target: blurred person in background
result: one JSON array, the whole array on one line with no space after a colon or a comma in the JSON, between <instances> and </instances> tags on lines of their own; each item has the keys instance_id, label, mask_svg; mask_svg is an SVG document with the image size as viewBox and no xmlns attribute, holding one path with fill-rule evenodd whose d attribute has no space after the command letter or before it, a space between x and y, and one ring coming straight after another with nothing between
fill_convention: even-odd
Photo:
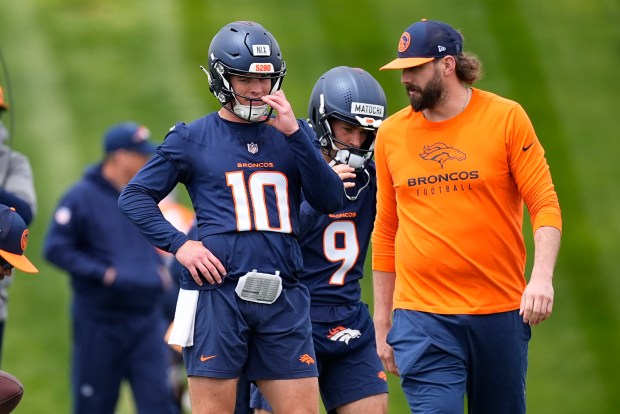
<instances>
[{"instance_id":1,"label":"blurred person in background","mask_svg":"<svg viewBox=\"0 0 620 414\"><path fill-rule=\"evenodd\" d=\"M175 414L179 412L168 376L169 361L168 348L164 341L166 321L163 315L163 302L166 292L172 288L171 277L160 254L120 211L117 202L120 192L134 175L151 157L155 150L148 129L134 122L124 122L112 126L106 131L103 142L105 155L102 161L87 168L83 178L63 195L56 209L45 240L44 253L47 260L70 274L73 293L71 311L73 332L72 371L73 413L78 414L112 414L115 410L122 381L128 380L139 414Z\"/></svg>"},{"instance_id":2,"label":"blurred person in background","mask_svg":"<svg viewBox=\"0 0 620 414\"><path fill-rule=\"evenodd\" d=\"M15 208L0 204L0 281L11 277L14 268L27 273L38 273L38 270L29 260L24 253L28 243L28 237L29 233L26 224L20 215L16 212ZM22 399L23 393L23 386L19 380L6 372L3 372L4 378L22 389L22 393L14 397L0 401L0 411L4 413L8 413L12 412Z\"/></svg>"},{"instance_id":3,"label":"blurred person in background","mask_svg":"<svg viewBox=\"0 0 620 414\"><path fill-rule=\"evenodd\" d=\"M9 109L9 105L5 98L4 91L0 85L0 203L14 208L24 221L27 226L32 222L36 212L36 199L32 169L28 157L12 149L9 144L10 132L3 122L3 116ZM2 354L2 348L4 327L8 316L8 287L12 282L12 278L4 278L0 283L0 359Z\"/></svg>"},{"instance_id":4,"label":"blurred person in background","mask_svg":"<svg viewBox=\"0 0 620 414\"><path fill-rule=\"evenodd\" d=\"M0 279L12 276L13 268L28 273L38 273L38 270L23 253L27 247L29 234L27 226L21 216L17 213L15 208L0 204Z\"/></svg>"},{"instance_id":5,"label":"blurred person in background","mask_svg":"<svg viewBox=\"0 0 620 414\"><path fill-rule=\"evenodd\" d=\"M178 199L178 188L175 188L170 194L160 201L158 205L164 217L178 230L186 234L189 232L195 221L195 215L192 209L182 204ZM157 249L163 256L167 266L171 267L174 261L174 255L161 249ZM176 302L176 295L174 299Z\"/></svg>"}]
</instances>

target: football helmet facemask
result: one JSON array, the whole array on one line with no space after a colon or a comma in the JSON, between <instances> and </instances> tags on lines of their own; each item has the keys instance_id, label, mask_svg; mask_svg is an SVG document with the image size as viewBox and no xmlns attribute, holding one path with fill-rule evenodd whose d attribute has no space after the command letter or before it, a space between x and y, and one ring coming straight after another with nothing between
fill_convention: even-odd
<instances>
[{"instance_id":1,"label":"football helmet facemask","mask_svg":"<svg viewBox=\"0 0 620 414\"><path fill-rule=\"evenodd\" d=\"M379 126L387 114L387 104L384 92L378 82L367 72L362 69L343 66L339 66L328 71L318 79L314 87L311 96L308 111L310 122L314 129L324 152L336 163L347 164L359 171L365 168L368 161L373 155L376 132ZM341 120L353 126L364 128L367 132L367 137L361 148L356 148L338 140L333 134L330 122L334 118Z\"/></svg>"},{"instance_id":2,"label":"football helmet facemask","mask_svg":"<svg viewBox=\"0 0 620 414\"><path fill-rule=\"evenodd\" d=\"M273 35L258 23L246 21L237 21L224 26L214 37L210 45L208 53L208 68L200 67L208 76L210 90L215 96L223 107L241 119L248 122L265 122L269 117L273 110L260 99L253 98L237 94L231 86L230 77L235 76L267 79L271 80L270 95L280 89L286 70L279 46ZM248 101L250 105L241 105L237 97Z\"/></svg>"}]
</instances>

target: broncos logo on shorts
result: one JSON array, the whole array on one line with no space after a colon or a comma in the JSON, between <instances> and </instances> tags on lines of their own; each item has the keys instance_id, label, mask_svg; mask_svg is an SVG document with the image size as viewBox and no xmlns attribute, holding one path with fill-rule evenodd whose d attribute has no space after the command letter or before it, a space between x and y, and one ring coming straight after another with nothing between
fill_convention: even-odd
<instances>
[{"instance_id":1,"label":"broncos logo on shorts","mask_svg":"<svg viewBox=\"0 0 620 414\"><path fill-rule=\"evenodd\" d=\"M315 364L315 360L309 355L308 354L304 354L300 356L299 361L308 365Z\"/></svg>"},{"instance_id":2,"label":"broncos logo on shorts","mask_svg":"<svg viewBox=\"0 0 620 414\"><path fill-rule=\"evenodd\" d=\"M466 159L466 154L459 150L455 148L447 146L446 144L441 142L436 143L431 145L424 145L423 152L419 154L422 159L426 160L430 160L438 162L443 169L445 162L449 160L454 159L458 161L462 161Z\"/></svg>"},{"instance_id":3,"label":"broncos logo on shorts","mask_svg":"<svg viewBox=\"0 0 620 414\"><path fill-rule=\"evenodd\" d=\"M337 342L344 342L348 345L350 340L359 338L361 336L361 332L358 330L350 329L343 326L338 326L329 330L329 334L326 336L331 340Z\"/></svg>"}]
</instances>

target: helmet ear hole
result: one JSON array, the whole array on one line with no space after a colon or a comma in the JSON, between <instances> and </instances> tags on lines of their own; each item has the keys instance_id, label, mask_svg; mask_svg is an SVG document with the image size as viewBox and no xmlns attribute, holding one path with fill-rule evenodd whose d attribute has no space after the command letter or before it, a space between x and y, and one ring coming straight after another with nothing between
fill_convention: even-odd
<instances>
[{"instance_id":1,"label":"helmet ear hole","mask_svg":"<svg viewBox=\"0 0 620 414\"><path fill-rule=\"evenodd\" d=\"M227 70L221 63L217 62L214 64L210 64L208 70L201 66L201 69L207 74L209 85L209 89L223 106L233 99L233 94L224 86L229 83L226 80Z\"/></svg>"},{"instance_id":2,"label":"helmet ear hole","mask_svg":"<svg viewBox=\"0 0 620 414\"><path fill-rule=\"evenodd\" d=\"M221 81L217 79L217 78L213 76L209 76L209 88L212 93L217 97L218 94L221 89Z\"/></svg>"}]
</instances>

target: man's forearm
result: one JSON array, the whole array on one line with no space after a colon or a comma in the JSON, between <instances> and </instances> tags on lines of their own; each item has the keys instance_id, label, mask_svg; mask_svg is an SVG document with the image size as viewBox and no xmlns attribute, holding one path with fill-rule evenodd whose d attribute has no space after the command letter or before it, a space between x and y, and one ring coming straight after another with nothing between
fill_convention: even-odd
<instances>
[{"instance_id":1,"label":"man's forearm","mask_svg":"<svg viewBox=\"0 0 620 414\"><path fill-rule=\"evenodd\" d=\"M393 298L396 274L393 272L386 272L373 270L374 317L375 323L386 324L390 323L393 304Z\"/></svg>"},{"instance_id":2,"label":"man's forearm","mask_svg":"<svg viewBox=\"0 0 620 414\"><path fill-rule=\"evenodd\" d=\"M555 265L560 247L561 233L557 228L545 226L537 229L534 235L535 254L532 272L532 276L539 277L552 278Z\"/></svg>"}]
</instances>

